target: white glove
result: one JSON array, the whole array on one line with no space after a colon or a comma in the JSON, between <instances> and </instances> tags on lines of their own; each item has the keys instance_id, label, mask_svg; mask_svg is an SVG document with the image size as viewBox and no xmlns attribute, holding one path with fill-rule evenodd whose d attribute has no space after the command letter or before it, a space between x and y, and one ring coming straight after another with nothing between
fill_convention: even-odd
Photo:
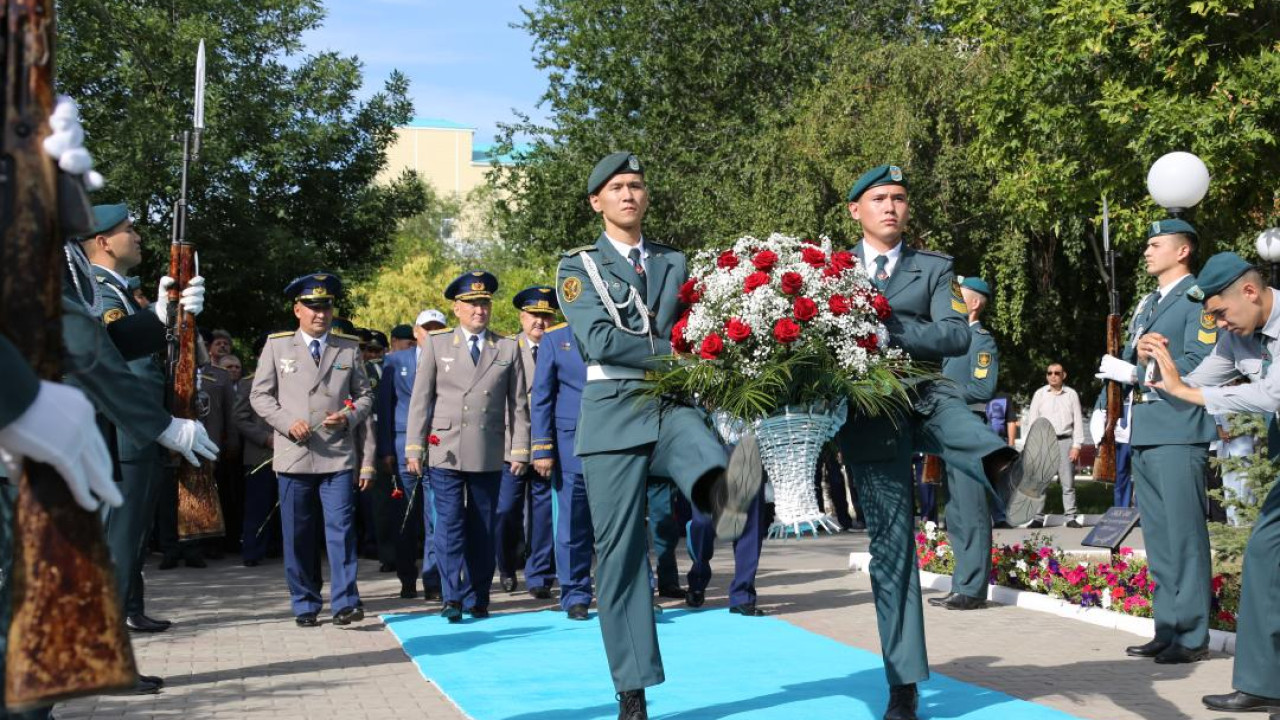
<instances>
[{"instance_id":1,"label":"white glove","mask_svg":"<svg viewBox=\"0 0 1280 720\"><path fill-rule=\"evenodd\" d=\"M203 310L205 290L203 276L194 276L188 283L188 287L181 292L179 302L182 308L193 315L199 315ZM168 291L176 281L168 275L160 277L158 284L157 299L153 306L156 314L162 323L168 325Z\"/></svg>"},{"instance_id":2,"label":"white glove","mask_svg":"<svg viewBox=\"0 0 1280 720\"><path fill-rule=\"evenodd\" d=\"M52 465L64 480L77 503L88 511L96 511L101 502L116 508L123 503L123 498L113 479L113 466L111 457L95 422L93 405L78 388L42 380L35 402L19 417L0 431L0 447L14 455Z\"/></svg>"},{"instance_id":3,"label":"white glove","mask_svg":"<svg viewBox=\"0 0 1280 720\"><path fill-rule=\"evenodd\" d=\"M1093 411L1090 417L1089 424L1089 432L1095 443L1100 442L1105 432L1105 428L1107 420L1105 407Z\"/></svg>"},{"instance_id":4,"label":"white glove","mask_svg":"<svg viewBox=\"0 0 1280 720\"><path fill-rule=\"evenodd\" d=\"M219 449L212 441L201 423L194 420L173 418L167 429L157 438L157 442L166 448L180 454L191 464L198 467L200 463L197 455L211 461L216 460Z\"/></svg>"},{"instance_id":5,"label":"white glove","mask_svg":"<svg viewBox=\"0 0 1280 720\"><path fill-rule=\"evenodd\" d=\"M1124 384L1134 384L1137 380L1137 366L1106 353L1102 359L1098 371L1094 376L1099 379L1112 380Z\"/></svg>"},{"instance_id":6,"label":"white glove","mask_svg":"<svg viewBox=\"0 0 1280 720\"><path fill-rule=\"evenodd\" d=\"M56 161L61 169L69 174L82 175L86 186L89 191L100 189L104 184L103 176L92 170L94 161L84 145L84 132L80 123L77 104L68 96L59 96L54 111L49 118L51 133L43 142L44 151Z\"/></svg>"}]
</instances>

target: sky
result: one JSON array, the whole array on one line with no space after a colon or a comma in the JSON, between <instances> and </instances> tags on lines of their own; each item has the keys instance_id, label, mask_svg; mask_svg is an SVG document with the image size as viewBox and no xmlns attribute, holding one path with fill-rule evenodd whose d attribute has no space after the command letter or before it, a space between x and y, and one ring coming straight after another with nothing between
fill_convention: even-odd
<instances>
[{"instance_id":1,"label":"sky","mask_svg":"<svg viewBox=\"0 0 1280 720\"><path fill-rule=\"evenodd\" d=\"M379 90L393 69L402 71L408 78L416 116L447 119L476 128L475 143L491 142L497 132L497 123L514 120L512 107L542 120L546 114L535 104L546 87L546 75L533 66L530 36L510 25L523 19L517 0L329 0L325 4L328 15L322 27L304 34L305 52L314 53L329 50L356 56L364 62L364 98Z\"/></svg>"}]
</instances>

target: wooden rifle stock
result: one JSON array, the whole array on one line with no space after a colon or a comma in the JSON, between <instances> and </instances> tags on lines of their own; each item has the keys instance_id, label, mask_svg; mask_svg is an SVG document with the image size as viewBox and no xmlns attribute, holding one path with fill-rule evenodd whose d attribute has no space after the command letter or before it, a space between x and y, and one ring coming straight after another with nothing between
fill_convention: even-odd
<instances>
[{"instance_id":1,"label":"wooden rifle stock","mask_svg":"<svg viewBox=\"0 0 1280 720\"><path fill-rule=\"evenodd\" d=\"M25 462L18 480L13 525L13 565L8 588L12 612L5 658L5 703L12 712L49 705L61 700L132 687L136 681L136 669L118 595L116 580L98 514L84 510L75 502L65 482L51 466ZM69 206L77 200L85 210L88 203L78 182L62 177L41 148L54 102L53 71L55 25L54 0L5 0L3 4L4 89L3 172L5 188L4 241L0 245L0 263L12 271L0 274L0 329L25 355L43 380L60 380L62 351L61 294L65 262L58 210L60 200Z\"/></svg>"},{"instance_id":2,"label":"wooden rifle stock","mask_svg":"<svg viewBox=\"0 0 1280 720\"><path fill-rule=\"evenodd\" d=\"M183 310L178 302L180 288L185 288L190 279L195 276L195 249L186 241L172 243L169 275L175 279L168 298L173 321L171 328L176 344L176 357L169 358L172 371L172 412L175 417L200 420L201 406L197 384L196 335L195 317ZM226 531L212 462L202 459L199 468L178 457L175 473L178 489L178 531L180 539L188 540L223 536Z\"/></svg>"},{"instance_id":3,"label":"wooden rifle stock","mask_svg":"<svg viewBox=\"0 0 1280 720\"><path fill-rule=\"evenodd\" d=\"M1103 436L1098 442L1098 450L1093 467L1093 479L1106 482L1114 482L1116 478L1116 448L1115 429L1122 412L1122 389L1119 383L1112 381L1105 381L1106 400L1105 404L1106 422ZM1107 317L1107 352L1116 357L1120 357L1121 335L1121 317L1115 313Z\"/></svg>"}]
</instances>

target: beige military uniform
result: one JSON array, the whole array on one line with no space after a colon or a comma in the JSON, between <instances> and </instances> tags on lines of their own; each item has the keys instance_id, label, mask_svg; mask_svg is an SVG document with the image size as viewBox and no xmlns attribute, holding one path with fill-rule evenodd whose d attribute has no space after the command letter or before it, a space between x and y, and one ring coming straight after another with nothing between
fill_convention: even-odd
<instances>
[{"instance_id":1,"label":"beige military uniform","mask_svg":"<svg viewBox=\"0 0 1280 720\"><path fill-rule=\"evenodd\" d=\"M274 432L273 428L254 411L250 404L250 394L254 376L251 374L238 381L234 417L237 430L242 440L243 458L243 465L254 468L271 458L272 450L267 444Z\"/></svg>"},{"instance_id":2,"label":"beige military uniform","mask_svg":"<svg viewBox=\"0 0 1280 720\"><path fill-rule=\"evenodd\" d=\"M300 331L271 334L259 359L250 394L250 405L275 431L273 470L293 474L318 474L358 470L360 446L366 438L360 427L372 412L373 396L359 348L359 338L330 331L319 364L315 363ZM355 407L346 425L334 428L316 427L330 414L342 409L349 398ZM316 429L306 443L296 444L288 434L289 428L300 419Z\"/></svg>"},{"instance_id":3,"label":"beige military uniform","mask_svg":"<svg viewBox=\"0 0 1280 720\"><path fill-rule=\"evenodd\" d=\"M422 460L428 435L437 435L440 443L430 451L430 466L466 472L498 472L505 462L527 462L529 458L529 419L527 381L517 342L487 330L478 362L473 365L465 334L460 328L432 332L420 356L409 409L406 443L406 458ZM508 446L506 433L509 424L513 440Z\"/></svg>"},{"instance_id":4,"label":"beige military uniform","mask_svg":"<svg viewBox=\"0 0 1280 720\"><path fill-rule=\"evenodd\" d=\"M523 370L527 392L526 401L531 397L532 385L536 368L536 361L533 355L533 346L524 332L522 332L516 336L516 343ZM507 436L508 451L512 443L514 427L514 412L510 412L508 417Z\"/></svg>"}]
</instances>

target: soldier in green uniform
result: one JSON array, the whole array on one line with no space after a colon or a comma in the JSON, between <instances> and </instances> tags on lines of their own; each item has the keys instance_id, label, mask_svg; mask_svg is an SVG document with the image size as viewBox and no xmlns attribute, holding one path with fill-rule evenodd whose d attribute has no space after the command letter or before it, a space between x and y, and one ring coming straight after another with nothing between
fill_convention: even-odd
<instances>
[{"instance_id":1,"label":"soldier in green uniform","mask_svg":"<svg viewBox=\"0 0 1280 720\"><path fill-rule=\"evenodd\" d=\"M758 459L748 463L745 452L727 458L701 410L676 402L644 397L654 358L671 354L670 335L681 311L676 292L688 277L684 254L643 237L642 222L650 200L640 161L632 153L620 152L605 157L593 169L585 186L592 209L603 217L603 232L595 243L564 252L558 271L559 302L588 365L575 450L582 460L595 541L600 625L619 702L620 720L647 719L644 688L664 682L650 593L644 516L646 480L652 474L671 478L693 504L714 518L720 539L735 539L741 534L748 508L760 485Z\"/></svg>"},{"instance_id":2,"label":"soldier in green uniform","mask_svg":"<svg viewBox=\"0 0 1280 720\"><path fill-rule=\"evenodd\" d=\"M1205 408L1210 415L1229 412L1275 413L1280 410L1280 376L1273 361L1280 352L1280 291L1267 287L1260 273L1233 252L1214 255L1202 268L1197 285L1185 291L1187 297L1203 303L1204 319L1212 321L1216 330L1222 330L1211 353L1186 377L1177 357L1179 339L1148 335L1140 341L1139 355L1155 357L1160 377L1147 385L1158 389L1165 402L1174 399ZM1280 484L1266 497L1245 551L1240 605L1238 614L1232 694L1203 696L1203 703L1212 710L1223 711L1280 713L1280 613L1276 612L1280 593ZM1273 418L1269 431L1273 447L1280 429ZM1145 532L1146 499L1141 497ZM1189 527L1178 527L1173 532L1189 532ZM1241 378L1248 382L1228 386Z\"/></svg>"},{"instance_id":3,"label":"soldier in green uniform","mask_svg":"<svg viewBox=\"0 0 1280 720\"><path fill-rule=\"evenodd\" d=\"M1042 493L1052 471L1053 433L1042 426L1029 434L1025 457L1021 458L969 410L954 383L925 381L912 384L913 407L896 417L851 416L837 437L863 503L874 561L870 570L885 669L890 689L885 720L915 720L918 702L917 683L929 677L914 543L911 456L916 448L942 457L951 470L950 483L965 492L996 494L996 502L1019 493L1034 500ZM905 247L901 237L909 216L907 182L900 167L882 164L860 176L847 195L849 213L862 226L863 238L853 250L891 306L892 314L886 322L890 345L906 350L915 361L932 362L966 354L970 340L965 305L948 256ZM1012 520L1031 519L1025 502L1007 507Z\"/></svg>"},{"instance_id":4,"label":"soldier in green uniform","mask_svg":"<svg viewBox=\"0 0 1280 720\"><path fill-rule=\"evenodd\" d=\"M956 477L952 468L947 466L948 484L947 530L955 560L951 591L946 596L929 599L930 605L957 610L969 610L984 607L991 568L991 510L986 486ZM954 383L962 401L986 424L985 405L994 397L998 376L999 358L995 340L979 320L992 292L987 283L977 277L965 277L959 285L967 315L970 340L966 355L947 357L942 364L943 375Z\"/></svg>"},{"instance_id":5,"label":"soldier in green uniform","mask_svg":"<svg viewBox=\"0 0 1280 720\"><path fill-rule=\"evenodd\" d=\"M1217 437L1215 421L1202 407L1135 387L1151 357L1149 347L1156 343L1167 348L1181 374L1194 370L1212 350L1217 339L1215 322L1187 292L1197 283L1191 269L1198 237L1194 228L1182 219L1168 219L1150 224L1144 255L1147 273L1155 277L1159 288L1145 297L1136 309L1122 357L1103 356L1098 375L1129 387L1131 463L1151 571L1158 581L1153 601L1155 636L1151 642L1127 648L1128 655L1154 658L1156 663L1167 664L1192 662L1207 658L1211 563L1207 523L1206 466L1209 442Z\"/></svg>"}]
</instances>

